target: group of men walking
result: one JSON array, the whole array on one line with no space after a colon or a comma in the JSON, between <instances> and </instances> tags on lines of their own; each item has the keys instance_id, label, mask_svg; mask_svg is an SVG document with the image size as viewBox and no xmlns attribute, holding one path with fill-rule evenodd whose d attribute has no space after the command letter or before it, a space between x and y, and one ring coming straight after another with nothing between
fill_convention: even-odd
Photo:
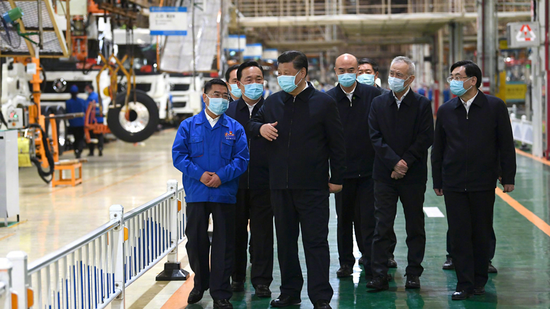
<instances>
[{"instance_id":1,"label":"group of men walking","mask_svg":"<svg viewBox=\"0 0 550 309\"><path fill-rule=\"evenodd\" d=\"M250 243L251 281L257 297L271 297L270 285L273 280L273 217L275 221L278 259L281 273L280 295L270 303L273 308L300 304L304 280L298 254L298 237L301 231L306 262L308 294L315 308L330 308L333 290L329 282L330 259L328 242L329 194L335 193L338 222L337 233L340 268L336 277L349 277L353 272L353 229L361 255L368 288L380 291L388 289L388 268L397 266L393 256L396 240L393 228L398 199L402 202L405 216L408 248L405 288L419 289L426 242L423 207L427 178L428 149L432 146L432 164L435 194L445 196L449 226L448 249L453 258L458 280L456 291L451 297L456 300L483 293L491 254L492 214L496 181L500 178L506 193L513 190L515 170L515 155L512 135L505 104L497 98L480 93L481 71L472 61L464 61L453 65L449 79L451 90L458 96L439 108L435 134L430 100L410 90L416 74L414 63L406 57L396 57L391 64L388 81L390 91L378 88L374 82L378 74L378 66L370 59L359 61L351 54L340 55L334 63L339 85L324 94L307 82L308 58L299 51L287 51L278 57L278 83L283 90L262 99L264 72L259 62L248 61L225 72L228 84L215 78L205 85L203 99L207 109L180 124L172 149L174 164L182 173L187 205L187 247L191 268L195 272L194 285L187 303L198 303L209 288L216 308L233 308L229 300L234 292L243 291L247 261L248 235L247 227L250 220ZM214 230L211 243L207 234L209 214L213 217Z\"/></svg>"}]
</instances>

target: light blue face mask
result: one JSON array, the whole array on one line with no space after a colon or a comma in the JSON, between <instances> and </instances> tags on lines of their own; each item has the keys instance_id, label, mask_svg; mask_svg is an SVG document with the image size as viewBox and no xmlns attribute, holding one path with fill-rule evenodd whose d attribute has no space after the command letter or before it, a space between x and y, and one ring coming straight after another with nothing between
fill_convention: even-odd
<instances>
[{"instance_id":1,"label":"light blue face mask","mask_svg":"<svg viewBox=\"0 0 550 309\"><path fill-rule=\"evenodd\" d=\"M346 73L338 75L338 82L344 87L349 87L353 85L355 83L356 79L356 74L354 73Z\"/></svg>"},{"instance_id":2,"label":"light blue face mask","mask_svg":"<svg viewBox=\"0 0 550 309\"><path fill-rule=\"evenodd\" d=\"M277 77L278 82L283 91L289 93L293 91L297 88L295 81L296 76L301 72L299 70L294 76L290 75L282 75Z\"/></svg>"},{"instance_id":3,"label":"light blue face mask","mask_svg":"<svg viewBox=\"0 0 550 309\"><path fill-rule=\"evenodd\" d=\"M450 89L453 94L460 97L460 96L464 95L467 91L471 89L474 86L472 86L467 89L464 88L463 83L468 80L472 78L472 76L464 81L458 80L451 80L450 85Z\"/></svg>"},{"instance_id":4,"label":"light blue face mask","mask_svg":"<svg viewBox=\"0 0 550 309\"><path fill-rule=\"evenodd\" d=\"M242 93L240 89L237 85L238 84L230 84L231 88L231 93L234 97L239 98L241 97Z\"/></svg>"},{"instance_id":5,"label":"light blue face mask","mask_svg":"<svg viewBox=\"0 0 550 309\"><path fill-rule=\"evenodd\" d=\"M227 99L219 98L211 98L207 96L209 99L209 104L207 107L211 112L218 116L222 114L227 110L229 105L229 101Z\"/></svg>"},{"instance_id":6,"label":"light blue face mask","mask_svg":"<svg viewBox=\"0 0 550 309\"><path fill-rule=\"evenodd\" d=\"M245 89L245 91L244 95L248 98L252 100L256 100L260 98L262 96L264 88L262 84L257 83L253 83L251 84L244 85Z\"/></svg>"},{"instance_id":7,"label":"light blue face mask","mask_svg":"<svg viewBox=\"0 0 550 309\"><path fill-rule=\"evenodd\" d=\"M373 86L375 82L375 75L371 74L362 74L358 76L357 77L357 81L360 83L368 85Z\"/></svg>"},{"instance_id":8,"label":"light blue face mask","mask_svg":"<svg viewBox=\"0 0 550 309\"><path fill-rule=\"evenodd\" d=\"M410 76L406 79L405 80L393 77L389 77L388 79L388 83L390 88L394 93L398 93L404 91L406 87L404 85L405 81L409 79Z\"/></svg>"}]
</instances>

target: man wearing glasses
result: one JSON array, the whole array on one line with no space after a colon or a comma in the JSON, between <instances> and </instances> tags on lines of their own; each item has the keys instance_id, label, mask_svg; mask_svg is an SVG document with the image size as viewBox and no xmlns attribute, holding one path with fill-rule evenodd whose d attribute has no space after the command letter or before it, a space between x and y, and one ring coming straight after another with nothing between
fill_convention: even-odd
<instances>
[{"instance_id":1,"label":"man wearing glasses","mask_svg":"<svg viewBox=\"0 0 550 309\"><path fill-rule=\"evenodd\" d=\"M235 223L235 205L240 175L246 171L249 158L246 136L243 127L236 120L224 115L228 107L229 94L227 84L219 79L213 79L205 84L203 97L206 107L202 112L182 122L178 130L172 149L173 165L183 173L183 183L187 205L187 219L186 233L188 240L186 247L191 268L195 272L193 289L189 294L188 303L192 304L201 300L205 291L209 289L214 302L214 308L226 309L233 307L229 300L233 294L230 285L230 277L234 261ZM207 232L210 214L212 214L214 226L215 226L211 243Z\"/></svg>"},{"instance_id":2,"label":"man wearing glasses","mask_svg":"<svg viewBox=\"0 0 550 309\"><path fill-rule=\"evenodd\" d=\"M408 253L406 273L407 280L405 285L406 289L420 289L420 277L423 271L421 264L424 256L426 236L425 236L423 207L427 178L427 163L428 149L433 141L433 119L431 103L428 99L412 91L410 87L415 78L415 65L409 58L400 56L393 59L390 69L388 83L392 92L381 95L373 100L369 118L370 135L375 151L375 159L373 169L376 226L372 246L372 265L373 279L366 286L379 291L388 289L388 256L392 242L391 238L397 207L398 198L402 201L406 223Z\"/></svg>"},{"instance_id":3,"label":"man wearing glasses","mask_svg":"<svg viewBox=\"0 0 550 309\"><path fill-rule=\"evenodd\" d=\"M512 192L514 188L514 181L516 169L515 150L511 126L505 103L498 98L485 94L478 90L481 84L482 76L480 68L472 61L459 61L451 66L451 75L448 79L452 93L459 96L442 105L437 114L434 142L431 155L433 175L433 184L436 195L444 197L447 211L449 251L453 258L458 282L451 299L456 300L468 299L471 295L481 295L485 293L484 287L488 279L488 268L494 244L490 244L494 238L493 225L493 212L497 179L500 179L504 192Z\"/></svg>"}]
</instances>

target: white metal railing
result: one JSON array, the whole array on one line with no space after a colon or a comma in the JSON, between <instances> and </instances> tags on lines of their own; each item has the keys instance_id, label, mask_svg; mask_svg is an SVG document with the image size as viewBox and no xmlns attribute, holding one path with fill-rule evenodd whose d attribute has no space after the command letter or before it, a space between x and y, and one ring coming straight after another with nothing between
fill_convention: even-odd
<instances>
[{"instance_id":1,"label":"white metal railing","mask_svg":"<svg viewBox=\"0 0 550 309\"><path fill-rule=\"evenodd\" d=\"M181 207L184 195L183 190L177 188L178 184L176 180L169 180L167 186L167 192L151 201L126 213L121 205L110 206L110 221L66 246L33 262L27 268L27 255L22 251L10 252L5 260L0 258L0 309L10 305L9 301L3 302L4 292L11 301L11 293L18 295L18 309L36 308L43 309L61 309L70 308L81 309L104 308L110 304L112 308L124 308L124 297L125 289L166 256L169 263L178 263L178 244L185 240L185 207ZM11 292L9 288L10 277L12 281Z\"/></svg>"},{"instance_id":2,"label":"white metal railing","mask_svg":"<svg viewBox=\"0 0 550 309\"><path fill-rule=\"evenodd\" d=\"M510 117L514 140L519 141L523 144L533 145L533 125L531 121L528 121L525 115L521 116L521 119L517 119L515 114L511 112Z\"/></svg>"}]
</instances>

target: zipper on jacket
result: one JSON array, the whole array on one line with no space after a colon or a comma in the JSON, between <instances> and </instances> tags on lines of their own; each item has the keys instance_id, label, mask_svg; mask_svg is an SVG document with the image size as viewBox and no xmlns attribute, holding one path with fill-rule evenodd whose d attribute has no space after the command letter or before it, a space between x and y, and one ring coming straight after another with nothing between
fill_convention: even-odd
<instances>
[{"instance_id":1,"label":"zipper on jacket","mask_svg":"<svg viewBox=\"0 0 550 309\"><path fill-rule=\"evenodd\" d=\"M465 187L464 191L467 192L468 174L468 168L469 150L469 130L468 111L465 112L467 112L466 123L466 144L467 142L466 149L466 159L465 178L466 184L465 182Z\"/></svg>"},{"instance_id":2,"label":"zipper on jacket","mask_svg":"<svg viewBox=\"0 0 550 309\"><path fill-rule=\"evenodd\" d=\"M292 111L290 121L290 125L288 138L288 142L287 161L287 169L286 186L287 190L289 186L289 164L288 164L290 156L290 145L292 130L293 119L294 111L294 106L296 99L296 97L293 98Z\"/></svg>"}]
</instances>

